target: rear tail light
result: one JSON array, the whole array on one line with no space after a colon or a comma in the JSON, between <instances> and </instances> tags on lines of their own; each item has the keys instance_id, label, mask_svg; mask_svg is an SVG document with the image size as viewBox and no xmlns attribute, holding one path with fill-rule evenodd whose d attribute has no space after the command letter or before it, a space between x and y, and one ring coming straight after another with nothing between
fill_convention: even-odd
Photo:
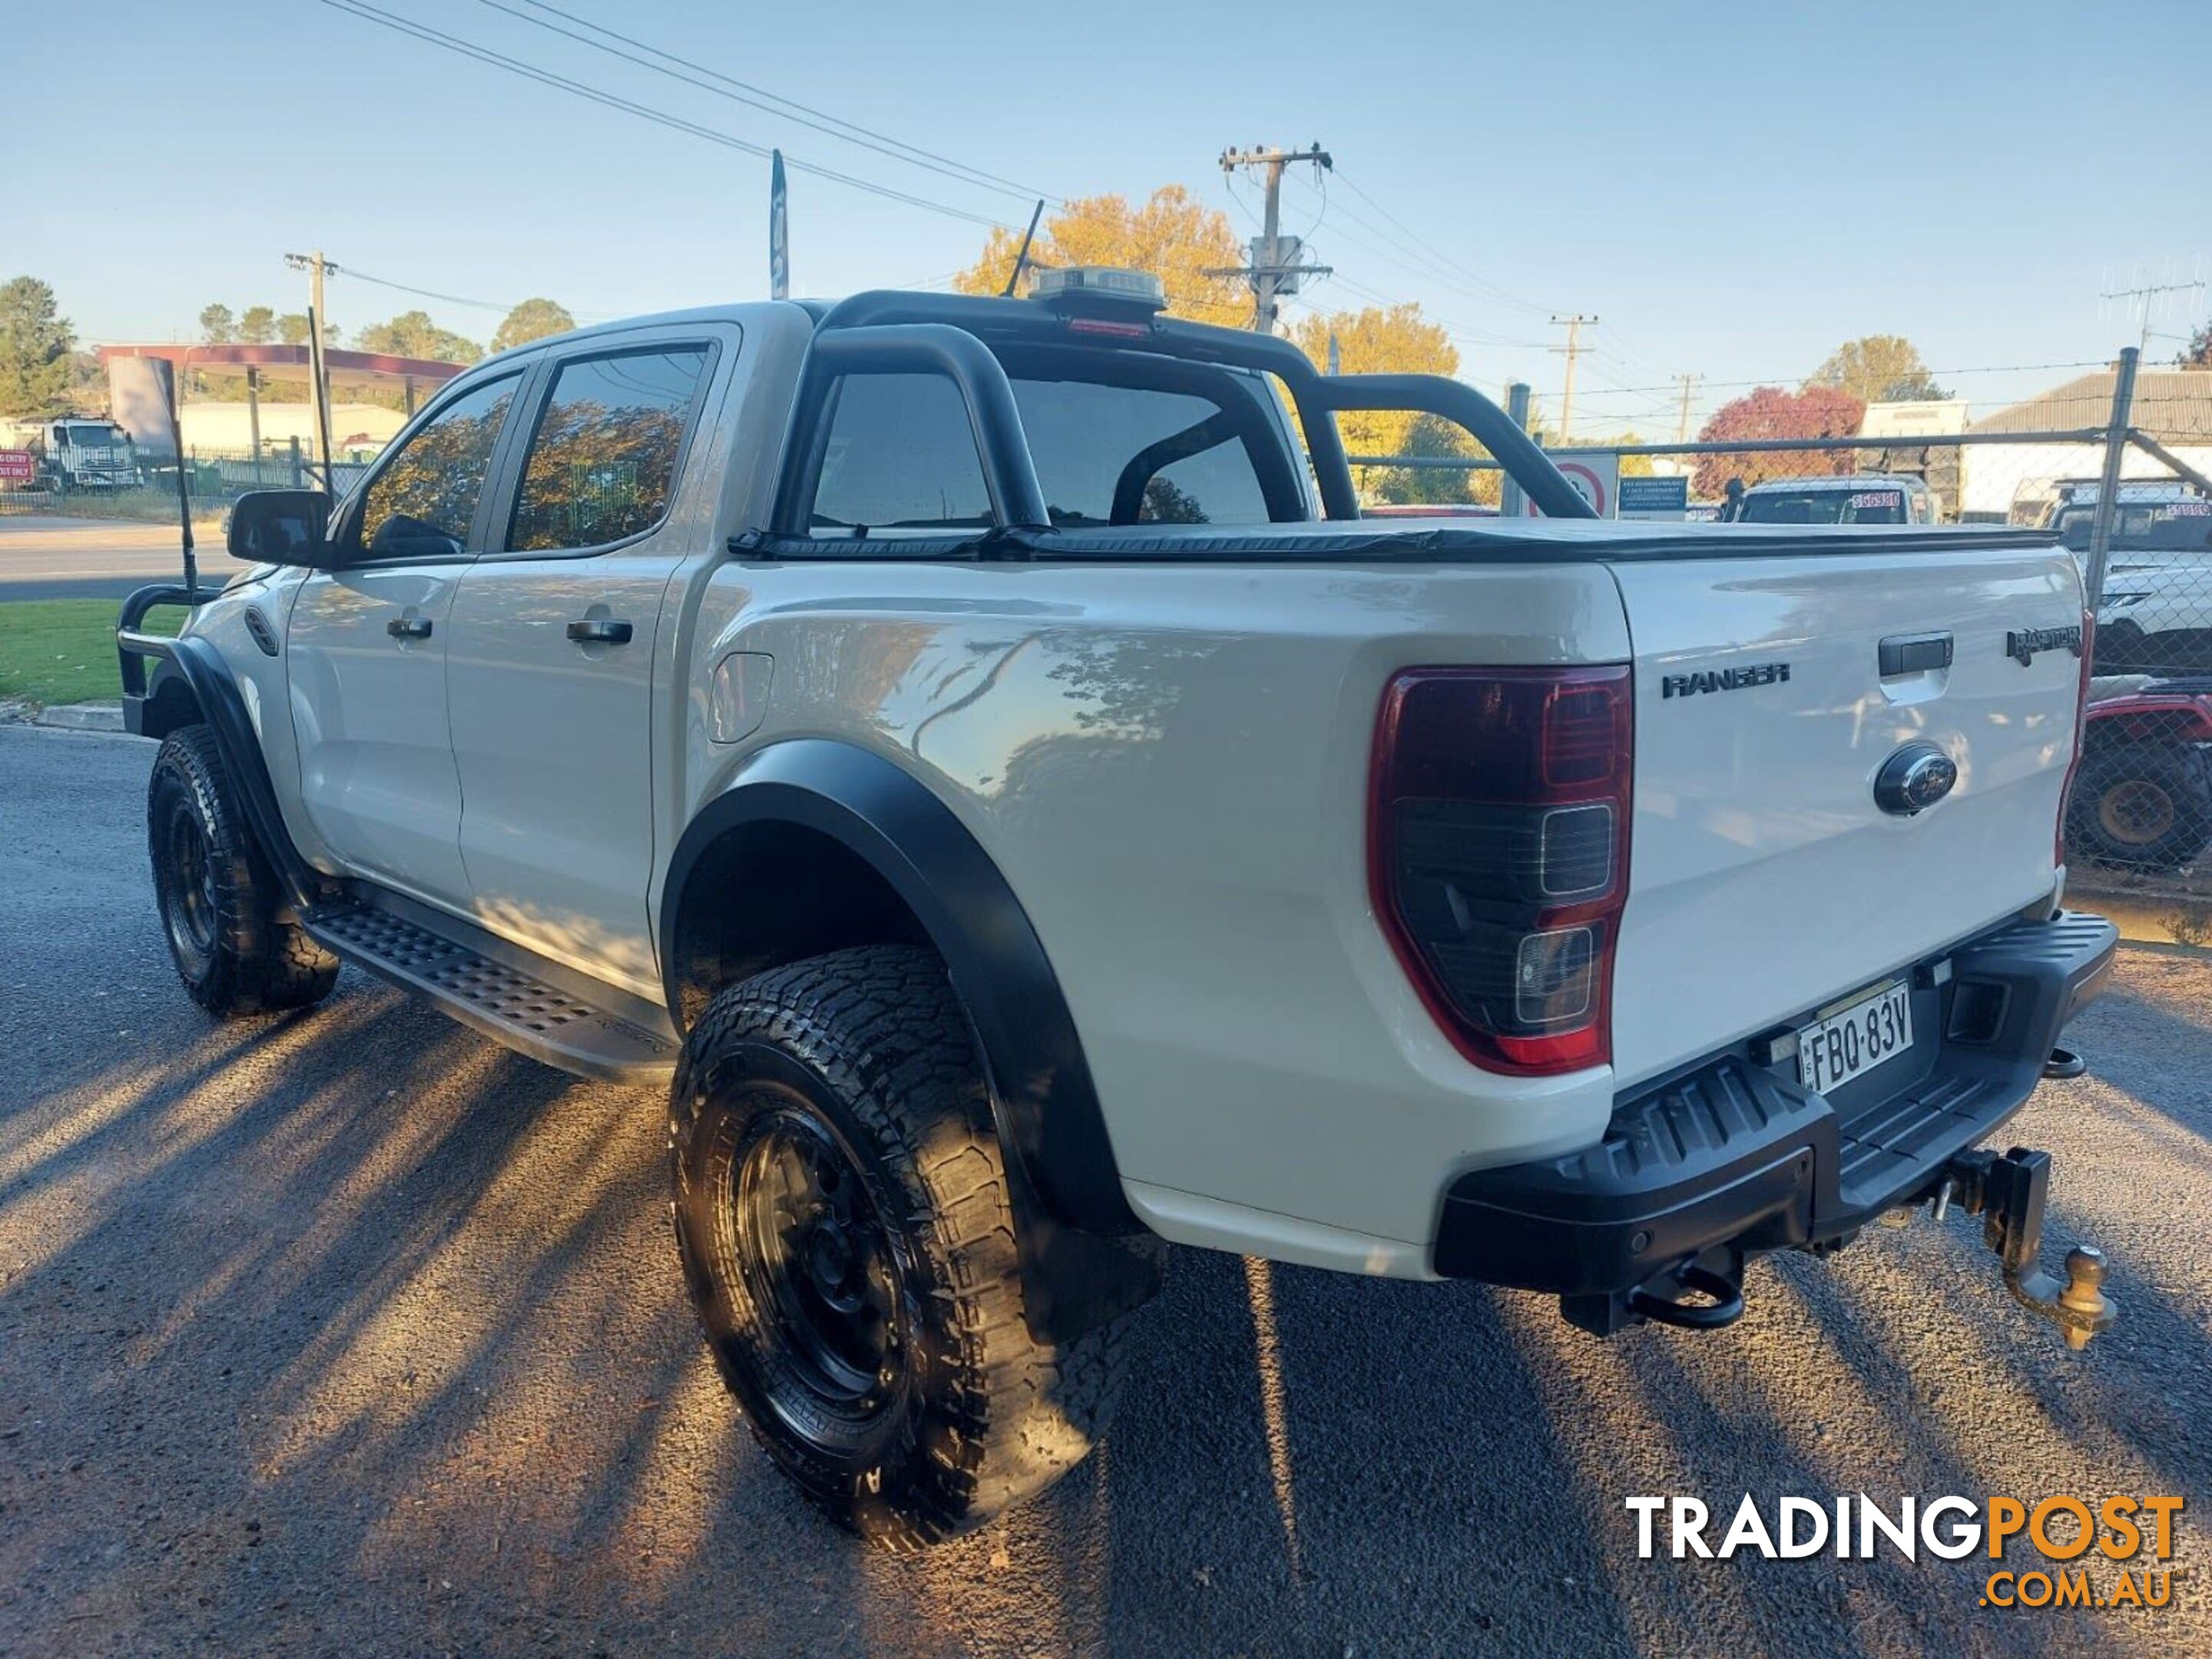
<instances>
[{"instance_id":1,"label":"rear tail light","mask_svg":"<svg viewBox=\"0 0 2212 1659\"><path fill-rule=\"evenodd\" d=\"M2095 623L2094 611L2086 605L2082 612L2081 665L2078 678L2076 714L2072 750L2060 799L2054 841L2054 866L2062 866L2067 864L2066 832L2071 794L2084 752L2087 713L2093 673Z\"/></svg>"},{"instance_id":2,"label":"rear tail light","mask_svg":"<svg viewBox=\"0 0 2212 1659\"><path fill-rule=\"evenodd\" d=\"M1388 937L1429 1011L1465 1056L1490 1072L1543 1076L1605 1063L1610 1059L1610 988L1620 916L1626 896L1632 717L1628 667L1419 669L1399 673L1386 689L1378 720L1370 801L1369 852L1371 900Z\"/></svg>"}]
</instances>

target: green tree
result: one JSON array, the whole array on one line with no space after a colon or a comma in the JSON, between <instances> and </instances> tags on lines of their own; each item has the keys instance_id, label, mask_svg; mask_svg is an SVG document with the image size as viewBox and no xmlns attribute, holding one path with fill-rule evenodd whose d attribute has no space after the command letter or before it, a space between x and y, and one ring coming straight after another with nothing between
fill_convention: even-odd
<instances>
[{"instance_id":1,"label":"green tree","mask_svg":"<svg viewBox=\"0 0 2212 1659\"><path fill-rule=\"evenodd\" d=\"M2181 368L2212 369L2212 322L2209 322L2196 331L2177 358L2177 366Z\"/></svg>"},{"instance_id":2,"label":"green tree","mask_svg":"<svg viewBox=\"0 0 2212 1659\"><path fill-rule=\"evenodd\" d=\"M575 328L574 315L554 301L540 296L527 299L511 309L491 339L490 349L497 352Z\"/></svg>"},{"instance_id":3,"label":"green tree","mask_svg":"<svg viewBox=\"0 0 2212 1659\"><path fill-rule=\"evenodd\" d=\"M243 343L258 344L270 343L276 336L276 318L271 307L264 305L248 307L240 318L237 325L237 337Z\"/></svg>"},{"instance_id":4,"label":"green tree","mask_svg":"<svg viewBox=\"0 0 2212 1659\"><path fill-rule=\"evenodd\" d=\"M1862 403L1946 398L1950 395L1936 385L1913 343L1901 336L1872 335L1847 342L1837 349L1804 383L1804 388L1829 387L1844 391Z\"/></svg>"},{"instance_id":5,"label":"green tree","mask_svg":"<svg viewBox=\"0 0 2212 1659\"><path fill-rule=\"evenodd\" d=\"M401 313L385 323L365 326L356 334L356 343L360 349L409 357L465 364L474 362L484 354L481 345L436 325L428 313L418 309Z\"/></svg>"},{"instance_id":6,"label":"green tree","mask_svg":"<svg viewBox=\"0 0 2212 1659\"><path fill-rule=\"evenodd\" d=\"M69 412L75 335L70 323L58 315L54 291L42 281L25 275L0 286L0 415L39 416Z\"/></svg>"},{"instance_id":7,"label":"green tree","mask_svg":"<svg viewBox=\"0 0 2212 1659\"><path fill-rule=\"evenodd\" d=\"M276 320L277 334L283 343L290 345L304 345L309 342L309 320L305 313L291 313L281 315ZM340 332L335 325L325 323L324 329L325 346L337 346L340 342Z\"/></svg>"},{"instance_id":8,"label":"green tree","mask_svg":"<svg viewBox=\"0 0 2212 1659\"><path fill-rule=\"evenodd\" d=\"M204 307L199 313L198 320L204 340L210 343L228 343L236 338L236 325L233 313L228 306L216 302Z\"/></svg>"},{"instance_id":9,"label":"green tree","mask_svg":"<svg viewBox=\"0 0 2212 1659\"><path fill-rule=\"evenodd\" d=\"M1210 323L1239 325L1252 316L1252 301L1241 279L1207 274L1243 265L1245 254L1225 215L1200 203L1184 186L1162 186L1139 208L1119 194L1075 199L1042 222L1030 251L1031 266L1105 265L1144 271L1159 276L1167 291L1170 314ZM1012 272L1021 243L1021 233L994 229L977 263L956 275L952 287L963 294L998 295Z\"/></svg>"}]
</instances>

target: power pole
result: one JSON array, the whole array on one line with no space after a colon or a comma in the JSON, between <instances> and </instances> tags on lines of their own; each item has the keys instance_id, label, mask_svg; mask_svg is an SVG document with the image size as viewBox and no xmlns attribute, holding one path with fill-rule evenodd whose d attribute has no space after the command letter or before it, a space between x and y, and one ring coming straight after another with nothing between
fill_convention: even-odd
<instances>
[{"instance_id":1,"label":"power pole","mask_svg":"<svg viewBox=\"0 0 2212 1659\"><path fill-rule=\"evenodd\" d=\"M2136 302L2140 313L2141 330L2138 350L2147 350L2151 333L2150 325L2154 302L2159 297L2170 293L2197 292L2204 289L2205 283L2200 279L2185 283L2177 282L2160 284L2148 284L2104 294L2101 297L2107 300L2126 300Z\"/></svg>"},{"instance_id":2,"label":"power pole","mask_svg":"<svg viewBox=\"0 0 2212 1659\"><path fill-rule=\"evenodd\" d=\"M334 269L320 249L306 255L288 253L285 258L288 267L309 270L311 290L308 314L309 363L324 489L335 495L328 379L325 352L325 331L326 321L325 281L327 270Z\"/></svg>"},{"instance_id":3,"label":"power pole","mask_svg":"<svg viewBox=\"0 0 2212 1659\"><path fill-rule=\"evenodd\" d=\"M1559 436L1560 446L1565 447L1571 440L1572 404L1577 362L1583 348L1579 345L1579 329L1584 325L1596 325L1601 319L1595 315L1585 316L1578 313L1565 317L1554 315L1550 319L1553 325L1564 326L1568 331L1565 345L1547 348L1553 353L1565 355L1565 367Z\"/></svg>"},{"instance_id":4,"label":"power pole","mask_svg":"<svg viewBox=\"0 0 2212 1659\"><path fill-rule=\"evenodd\" d=\"M1693 374L1685 374L1674 378L1680 380L1682 388L1678 423L1677 442L1685 442L1688 441L1692 392L1694 382L1701 377Z\"/></svg>"},{"instance_id":5,"label":"power pole","mask_svg":"<svg viewBox=\"0 0 2212 1659\"><path fill-rule=\"evenodd\" d=\"M1297 294L1302 276L1330 275L1331 267L1302 264L1303 245L1301 238L1280 236L1279 197L1284 170L1288 164L1310 162L1317 172L1333 168L1333 158L1316 143L1303 151L1277 149L1226 149L1219 159L1225 174L1243 168L1261 172L1265 191L1262 234L1250 242L1249 264L1232 270L1208 271L1209 276L1242 276L1249 281L1256 300L1253 329L1271 334L1275 328L1278 297Z\"/></svg>"}]
</instances>

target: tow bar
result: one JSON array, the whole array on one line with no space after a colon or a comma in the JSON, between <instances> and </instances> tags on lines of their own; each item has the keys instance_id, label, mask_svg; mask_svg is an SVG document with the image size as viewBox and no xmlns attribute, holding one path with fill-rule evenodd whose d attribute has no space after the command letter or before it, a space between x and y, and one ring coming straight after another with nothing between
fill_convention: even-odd
<instances>
[{"instance_id":1,"label":"tow bar","mask_svg":"<svg viewBox=\"0 0 2212 1659\"><path fill-rule=\"evenodd\" d=\"M2110 1328L2117 1319L2118 1306L2101 1290L2107 1267L2102 1252L2089 1245L2076 1246L2067 1254L2063 1282L2038 1265L2051 1162L2049 1153L2015 1146L2001 1155L1983 1148L1963 1152L1950 1161L1933 1204L1933 1215L1940 1222L1954 1202L1968 1213L1984 1217L1984 1242L1999 1258L2006 1286L2017 1301L2060 1328L2070 1350L2081 1351L2094 1334Z\"/></svg>"}]
</instances>

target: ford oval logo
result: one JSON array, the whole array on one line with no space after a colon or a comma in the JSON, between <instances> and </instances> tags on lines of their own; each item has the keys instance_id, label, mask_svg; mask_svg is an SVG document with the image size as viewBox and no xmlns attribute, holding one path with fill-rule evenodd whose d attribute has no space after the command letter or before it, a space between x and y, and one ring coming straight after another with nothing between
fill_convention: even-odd
<instances>
[{"instance_id":1,"label":"ford oval logo","mask_svg":"<svg viewBox=\"0 0 2212 1659\"><path fill-rule=\"evenodd\" d=\"M1886 812L1899 816L1913 816L1937 804L1950 793L1959 778L1956 764L1935 744L1917 741L1900 748L1884 763L1874 784L1876 804Z\"/></svg>"}]
</instances>

